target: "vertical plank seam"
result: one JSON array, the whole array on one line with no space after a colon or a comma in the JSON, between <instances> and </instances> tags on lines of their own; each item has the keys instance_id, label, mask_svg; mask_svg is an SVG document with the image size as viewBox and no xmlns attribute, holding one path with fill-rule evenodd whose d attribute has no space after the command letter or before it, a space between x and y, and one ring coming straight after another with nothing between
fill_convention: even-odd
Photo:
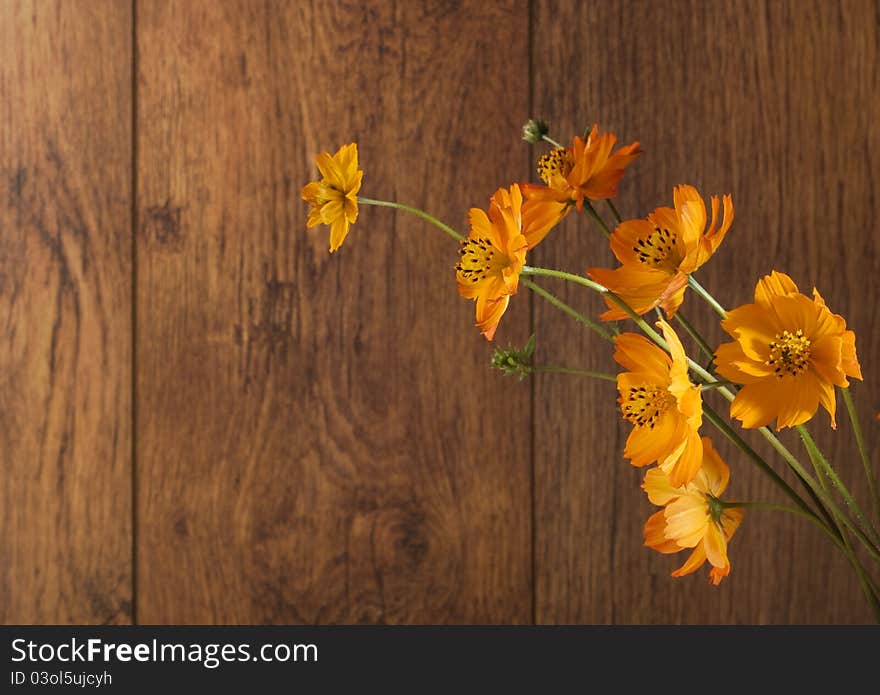
<instances>
[{"instance_id":1,"label":"vertical plank seam","mask_svg":"<svg viewBox=\"0 0 880 695\"><path fill-rule=\"evenodd\" d=\"M131 378L130 390L131 428L130 438L131 444L130 458L131 474L131 624L138 624L137 608L138 604L138 516L137 453L137 280L137 226L138 220L137 153L137 0L132 0L131 11L131 193Z\"/></svg>"},{"instance_id":2,"label":"vertical plank seam","mask_svg":"<svg viewBox=\"0 0 880 695\"><path fill-rule=\"evenodd\" d=\"M536 378L533 374L529 381L530 385L530 500L531 507L530 514L531 527L530 531L531 589L531 616L532 624L537 624L537 559L536 555L537 547L537 531L536 446L536 428L535 424L536 404ZM533 38L534 24L534 0L527 0L527 43L528 77L527 118L533 118L534 100L534 80L533 76L534 66ZM536 307L534 292L529 292L529 333L534 336L536 319L535 315ZM531 147L527 147L526 151L531 153Z\"/></svg>"}]
</instances>

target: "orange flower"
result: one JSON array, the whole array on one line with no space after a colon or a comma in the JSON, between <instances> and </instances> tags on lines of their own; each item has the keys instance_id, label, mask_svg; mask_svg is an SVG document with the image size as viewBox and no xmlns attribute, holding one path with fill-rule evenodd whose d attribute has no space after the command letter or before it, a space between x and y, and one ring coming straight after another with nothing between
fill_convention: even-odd
<instances>
[{"instance_id":1,"label":"orange flower","mask_svg":"<svg viewBox=\"0 0 880 695\"><path fill-rule=\"evenodd\" d=\"M490 200L489 214L478 208L471 208L469 215L470 230L468 237L461 244L459 261L455 268L459 294L463 297L476 300L476 324L488 340L492 340L499 322L508 305L510 296L516 294L520 272L525 262L526 251L541 241L549 229L547 218L526 212L520 186L514 183L509 189L499 188Z\"/></svg>"},{"instance_id":2,"label":"orange flower","mask_svg":"<svg viewBox=\"0 0 880 695\"><path fill-rule=\"evenodd\" d=\"M665 321L658 321L671 352L671 356L642 336L629 332L615 337L614 360L630 371L619 374L617 380L621 410L624 418L633 423L634 427L627 440L624 454L634 466L644 466L656 461L677 486L690 482L696 475L703 457L702 444L698 431L702 422L702 404L699 386L692 385L689 380L687 359L682 345L673 329Z\"/></svg>"},{"instance_id":3,"label":"orange flower","mask_svg":"<svg viewBox=\"0 0 880 695\"><path fill-rule=\"evenodd\" d=\"M666 207L657 208L645 219L629 220L622 223L615 229L610 242L613 253L622 265L615 269L592 268L587 271L592 278L616 294L639 314L643 314L660 305L670 318L682 303L688 276L704 264L720 246L733 221L733 207L730 195L723 196L723 217L718 228L719 201L715 195L711 197L712 219L708 229L705 203L696 189L688 185L680 185L674 189L674 209ZM600 316L605 321L625 319L627 314L606 297L609 310Z\"/></svg>"},{"instance_id":4,"label":"orange flower","mask_svg":"<svg viewBox=\"0 0 880 695\"><path fill-rule=\"evenodd\" d=\"M595 124L586 140L576 136L571 148L555 148L541 157L538 164L538 174L546 185L534 184L523 184L523 192L528 200L527 207L540 209L539 215L558 221L568 213L574 204L581 213L585 199L598 200L616 197L618 183L624 174L624 170L641 152L638 141L611 152L618 138L611 133L600 134Z\"/></svg>"},{"instance_id":5,"label":"orange flower","mask_svg":"<svg viewBox=\"0 0 880 695\"><path fill-rule=\"evenodd\" d=\"M653 504L664 507L649 518L644 527L645 545L663 553L676 553L686 548L694 549L684 565L672 573L675 578L694 572L708 560L712 566L709 579L717 586L731 570L726 546L742 521L742 509L725 507L719 498L726 488L729 480L729 469L715 450L709 438L705 436L702 440L703 464L691 483L677 487L661 469L655 468L647 472L642 486Z\"/></svg>"},{"instance_id":6,"label":"orange flower","mask_svg":"<svg viewBox=\"0 0 880 695\"><path fill-rule=\"evenodd\" d=\"M316 157L316 164L323 178L318 182L310 182L302 190L302 198L312 206L307 223L308 229L320 224L330 225L330 253L340 248L348 233L351 225L357 220L358 214L357 194L360 189L364 172L358 169L358 155L356 142L341 147L334 156L324 151Z\"/></svg>"},{"instance_id":7,"label":"orange flower","mask_svg":"<svg viewBox=\"0 0 880 695\"><path fill-rule=\"evenodd\" d=\"M744 305L728 312L721 325L736 341L720 345L714 354L718 374L733 382L744 385L731 404L730 415L740 420L744 428L759 428L777 420L777 430L802 424L812 418L820 403L830 414L832 427L836 428L836 386L849 387L848 377L862 379L856 352L854 331L847 330L844 318L831 312L816 289L812 299L800 293L789 275L774 271L757 282L753 304Z\"/></svg>"}]
</instances>

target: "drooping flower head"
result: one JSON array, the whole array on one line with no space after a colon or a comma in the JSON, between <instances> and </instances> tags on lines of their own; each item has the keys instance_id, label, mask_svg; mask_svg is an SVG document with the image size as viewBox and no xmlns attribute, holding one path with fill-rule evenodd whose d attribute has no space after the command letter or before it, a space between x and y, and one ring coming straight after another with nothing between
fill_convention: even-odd
<instances>
[{"instance_id":1,"label":"drooping flower head","mask_svg":"<svg viewBox=\"0 0 880 695\"><path fill-rule=\"evenodd\" d=\"M683 346L671 326L662 320L656 324L661 328L672 357L642 336L632 333L625 333L615 337L614 360L630 371L619 373L617 380L620 395L618 400L624 418L634 425L626 443L624 454L634 466L645 466L656 461L677 487L692 481L699 469L703 457L702 444L698 431L702 423L702 402L699 388L689 381L687 360Z\"/></svg>"},{"instance_id":2,"label":"drooping flower head","mask_svg":"<svg viewBox=\"0 0 880 695\"><path fill-rule=\"evenodd\" d=\"M674 190L674 208L662 207L655 209L647 218L625 221L616 228L610 239L612 251L621 265L617 269L588 268L589 276L616 294L639 314L643 314L658 306L664 309L668 317L672 317L683 301L688 276L704 264L720 246L733 221L733 207L730 195L723 196L723 214L719 225L719 199L714 195L711 199L712 218L708 228L706 205L696 189L688 185L679 185ZM622 320L628 315L606 297L609 310L600 316L605 320Z\"/></svg>"},{"instance_id":3,"label":"drooping flower head","mask_svg":"<svg viewBox=\"0 0 880 695\"><path fill-rule=\"evenodd\" d=\"M711 565L710 580L717 586L731 570L726 547L743 519L742 509L726 507L719 501L728 484L730 470L717 453L708 437L703 437L702 442L703 459L701 468L692 481L684 486L676 486L661 468L653 468L647 472L642 486L652 503L665 508L651 515L644 527L645 545L663 553L676 553L687 548L695 549L685 563L671 574L676 578L694 572L708 560Z\"/></svg>"},{"instance_id":4,"label":"drooping flower head","mask_svg":"<svg viewBox=\"0 0 880 695\"><path fill-rule=\"evenodd\" d=\"M758 428L777 420L777 430L802 424L812 418L821 404L830 414L832 427L836 427L836 386L849 387L848 377L862 379L856 352L854 331L846 329L846 320L829 309L815 288L812 299L800 293L789 275L774 271L757 282L753 304L744 305L728 312L721 325L736 341L720 345L714 354L718 374L735 383L744 385L731 404L730 415L741 420L743 428Z\"/></svg>"},{"instance_id":5,"label":"drooping flower head","mask_svg":"<svg viewBox=\"0 0 880 695\"><path fill-rule=\"evenodd\" d=\"M330 225L330 249L331 253L340 247L358 216L357 194L360 189L364 172L358 168L357 143L342 146L333 156L324 151L316 157L316 164L322 176L320 181L308 183L302 190L302 198L312 206L308 218L307 227L311 228L319 224Z\"/></svg>"},{"instance_id":6,"label":"drooping flower head","mask_svg":"<svg viewBox=\"0 0 880 695\"><path fill-rule=\"evenodd\" d=\"M624 170L641 152L638 141L612 152L617 139L615 135L608 132L599 135L598 125L594 125L587 139L575 137L571 148L555 148L541 157L538 163L538 173L544 184L523 184L523 190L528 201L527 205L541 208L541 215L558 220L567 215L573 205L581 212L585 199L598 200L616 197L618 183L624 174Z\"/></svg>"}]
</instances>

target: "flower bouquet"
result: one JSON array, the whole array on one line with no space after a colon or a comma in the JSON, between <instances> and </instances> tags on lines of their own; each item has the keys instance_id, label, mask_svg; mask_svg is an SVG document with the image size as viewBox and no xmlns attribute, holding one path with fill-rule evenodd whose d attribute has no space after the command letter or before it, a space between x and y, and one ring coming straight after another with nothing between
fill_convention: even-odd
<instances>
[{"instance_id":1,"label":"flower bouquet","mask_svg":"<svg viewBox=\"0 0 880 695\"><path fill-rule=\"evenodd\" d=\"M594 126L567 146L553 140L545 123L533 119L524 126L523 140L550 148L537 159L538 183L516 183L497 189L485 209L470 209L466 236L424 211L401 203L359 196L363 178L355 143L316 157L321 179L305 185L301 196L311 207L307 226L328 225L331 253L342 246L363 205L387 206L422 217L459 243L454 272L459 296L475 302L476 327L490 342L521 284L606 341L621 369L617 375L534 363L535 336L523 348L495 349L492 366L523 378L539 370L572 373L616 382L621 416L633 426L622 453L631 465L646 468L642 486L650 503L659 508L644 524L644 545L665 555L689 551L682 565L672 572L673 578L691 574L708 563L710 581L717 586L731 571L728 547L748 508L767 509L796 515L816 526L851 564L876 618L880 621L880 588L875 578L880 562L880 493L849 388L851 379L862 379L854 334L843 317L831 311L817 290L805 296L790 276L775 270L756 281L753 302L727 310L693 276L720 248L735 218L731 195L704 197L691 185L676 185L670 202L640 218L623 220L613 202L626 169L642 154L638 142L618 147L616 136ZM580 273L527 265L527 255L570 215L587 213L607 239L618 265L614 268L591 267ZM839 389L862 462L873 516L856 500L806 427L822 406L835 429ZM729 469L711 441L710 433L728 440L781 490L790 503L783 505L728 498ZM595 319L582 314L538 283L543 277L574 283L601 296L608 309ZM708 304L731 340L714 347L694 328L683 308L685 297ZM768 461L746 440L740 430L756 430L779 456ZM776 436L784 428L796 429L804 450L796 454ZM788 466L797 484L791 485L776 468ZM686 349L678 332L688 336L691 349ZM629 321L636 331L619 324Z\"/></svg>"}]
</instances>

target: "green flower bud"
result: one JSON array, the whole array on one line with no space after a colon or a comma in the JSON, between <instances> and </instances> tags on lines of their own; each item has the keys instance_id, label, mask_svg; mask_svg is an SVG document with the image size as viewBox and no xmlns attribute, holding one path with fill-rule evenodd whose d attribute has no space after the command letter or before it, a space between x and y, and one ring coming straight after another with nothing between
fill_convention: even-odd
<instances>
[{"instance_id":1,"label":"green flower bud","mask_svg":"<svg viewBox=\"0 0 880 695\"><path fill-rule=\"evenodd\" d=\"M535 348L535 336L532 335L526 345L521 349L511 347L506 349L496 348L493 354L491 364L493 368L501 370L506 375L518 375L521 381L533 371L532 360Z\"/></svg>"},{"instance_id":2,"label":"green flower bud","mask_svg":"<svg viewBox=\"0 0 880 695\"><path fill-rule=\"evenodd\" d=\"M543 136L549 133L549 127L547 123L539 119L530 119L523 127L523 140L531 144L536 144L542 140Z\"/></svg>"}]
</instances>

